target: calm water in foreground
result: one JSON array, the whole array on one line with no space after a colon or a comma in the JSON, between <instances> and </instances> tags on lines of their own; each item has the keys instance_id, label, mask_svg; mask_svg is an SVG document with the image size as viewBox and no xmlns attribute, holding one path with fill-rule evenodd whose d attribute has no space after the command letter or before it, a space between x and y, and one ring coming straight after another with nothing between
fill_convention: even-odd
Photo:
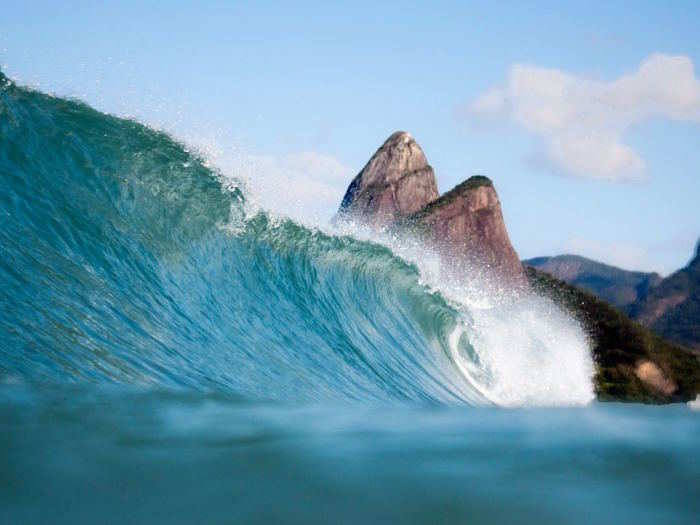
<instances>
[{"instance_id":1,"label":"calm water in foreground","mask_svg":"<svg viewBox=\"0 0 700 525\"><path fill-rule=\"evenodd\" d=\"M697 523L700 512L700 414L683 405L664 407L605 404L569 409L507 409L394 404L368 407L350 404L305 407L252 403L214 395L116 388L38 388L10 385L1 389L0 523L242 523Z\"/></svg>"}]
</instances>

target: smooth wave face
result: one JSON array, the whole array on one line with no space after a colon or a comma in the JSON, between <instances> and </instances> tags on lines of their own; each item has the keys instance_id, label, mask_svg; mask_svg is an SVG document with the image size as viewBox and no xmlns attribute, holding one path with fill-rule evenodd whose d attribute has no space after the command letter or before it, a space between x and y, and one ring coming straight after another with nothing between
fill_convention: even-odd
<instances>
[{"instance_id":1,"label":"smooth wave face","mask_svg":"<svg viewBox=\"0 0 700 525\"><path fill-rule=\"evenodd\" d=\"M443 283L421 251L390 240L363 239L359 232L324 232L261 211L250 213L240 184L209 167L206 161L166 135L134 122L99 113L84 104L27 90L0 76L0 244L3 254L0 266L0 372L6 381L53 383L109 382L222 391L242 398L293 401L340 400L411 400L481 404L581 404L592 400L592 364L581 328L547 301L532 296L503 302L497 295L478 293L478 281L465 288Z\"/></svg>"}]
</instances>

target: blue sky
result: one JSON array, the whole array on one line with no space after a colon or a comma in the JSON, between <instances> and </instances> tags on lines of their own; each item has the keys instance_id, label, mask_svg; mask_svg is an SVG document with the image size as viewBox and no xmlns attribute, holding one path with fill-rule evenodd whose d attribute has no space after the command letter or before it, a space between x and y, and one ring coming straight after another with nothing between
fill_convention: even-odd
<instances>
[{"instance_id":1,"label":"blue sky","mask_svg":"<svg viewBox=\"0 0 700 525\"><path fill-rule=\"evenodd\" d=\"M329 5L325 3L125 2L105 7L89 2L16 2L4 0L0 20L0 63L5 72L20 81L60 95L76 96L105 111L132 116L165 129L207 151L226 172L245 178L267 194L262 203L292 213L307 207L316 214L330 217L351 178L390 133L400 128L413 133L435 169L442 192L475 173L489 175L496 183L513 243L522 257L572 252L628 267L668 273L688 262L700 232L700 98L695 98L700 66L700 2L642 3L539 2L535 8L508 2L499 4L454 2Z\"/></svg>"}]
</instances>

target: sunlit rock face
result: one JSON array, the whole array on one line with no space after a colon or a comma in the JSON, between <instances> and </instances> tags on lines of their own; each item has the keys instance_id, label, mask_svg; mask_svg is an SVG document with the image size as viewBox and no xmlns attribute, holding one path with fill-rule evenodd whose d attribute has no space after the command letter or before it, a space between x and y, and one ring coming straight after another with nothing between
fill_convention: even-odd
<instances>
[{"instance_id":1,"label":"sunlit rock face","mask_svg":"<svg viewBox=\"0 0 700 525\"><path fill-rule=\"evenodd\" d=\"M522 264L510 241L503 218L500 201L491 180L482 176L473 176L408 218L409 222L416 223L435 246L451 259L468 264L472 268L482 268L495 277L504 278L514 284L523 284L526 280Z\"/></svg>"},{"instance_id":2,"label":"sunlit rock face","mask_svg":"<svg viewBox=\"0 0 700 525\"><path fill-rule=\"evenodd\" d=\"M376 228L407 228L419 233L431 246L439 249L450 266L481 270L497 279L523 285L526 281L522 265L510 241L503 219L500 202L492 182L487 177L477 176L470 178L442 196L438 194L435 175L420 146L410 134L400 131L391 135L349 185L339 210L338 216L357 220Z\"/></svg>"},{"instance_id":3,"label":"sunlit rock face","mask_svg":"<svg viewBox=\"0 0 700 525\"><path fill-rule=\"evenodd\" d=\"M339 215L360 218L365 222L374 226L381 227L391 224L399 217L407 216L419 210L439 196L434 173L425 156L424 152L410 134L400 131L391 135L377 151L348 187L339 210Z\"/></svg>"}]
</instances>

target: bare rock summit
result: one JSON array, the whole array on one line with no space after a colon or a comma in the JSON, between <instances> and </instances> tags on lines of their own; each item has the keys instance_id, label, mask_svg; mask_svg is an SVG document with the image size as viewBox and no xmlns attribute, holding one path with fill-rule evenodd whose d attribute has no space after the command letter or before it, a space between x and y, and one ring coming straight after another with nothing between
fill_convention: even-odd
<instances>
[{"instance_id":1,"label":"bare rock summit","mask_svg":"<svg viewBox=\"0 0 700 525\"><path fill-rule=\"evenodd\" d=\"M389 137L350 184L340 206L339 217L351 217L377 228L408 228L419 233L430 245L439 249L450 266L476 268L512 284L524 284L526 280L522 264L511 244L503 219L500 202L491 180L482 176L471 177L442 196L438 194L435 176L421 148L411 135L405 132L396 132Z\"/></svg>"},{"instance_id":2,"label":"bare rock summit","mask_svg":"<svg viewBox=\"0 0 700 525\"><path fill-rule=\"evenodd\" d=\"M513 283L522 284L526 281L523 266L510 241L503 217L500 201L491 180L483 176L472 176L407 219L411 222L417 224L426 235L433 246L437 246L444 255L458 265L465 264L470 268L477 268Z\"/></svg>"},{"instance_id":3,"label":"bare rock summit","mask_svg":"<svg viewBox=\"0 0 700 525\"><path fill-rule=\"evenodd\" d=\"M339 216L358 218L375 227L388 226L398 218L406 216L416 212L439 196L433 168L429 165L422 149L409 133L398 131L391 135L377 151L349 185L340 207Z\"/></svg>"}]
</instances>

